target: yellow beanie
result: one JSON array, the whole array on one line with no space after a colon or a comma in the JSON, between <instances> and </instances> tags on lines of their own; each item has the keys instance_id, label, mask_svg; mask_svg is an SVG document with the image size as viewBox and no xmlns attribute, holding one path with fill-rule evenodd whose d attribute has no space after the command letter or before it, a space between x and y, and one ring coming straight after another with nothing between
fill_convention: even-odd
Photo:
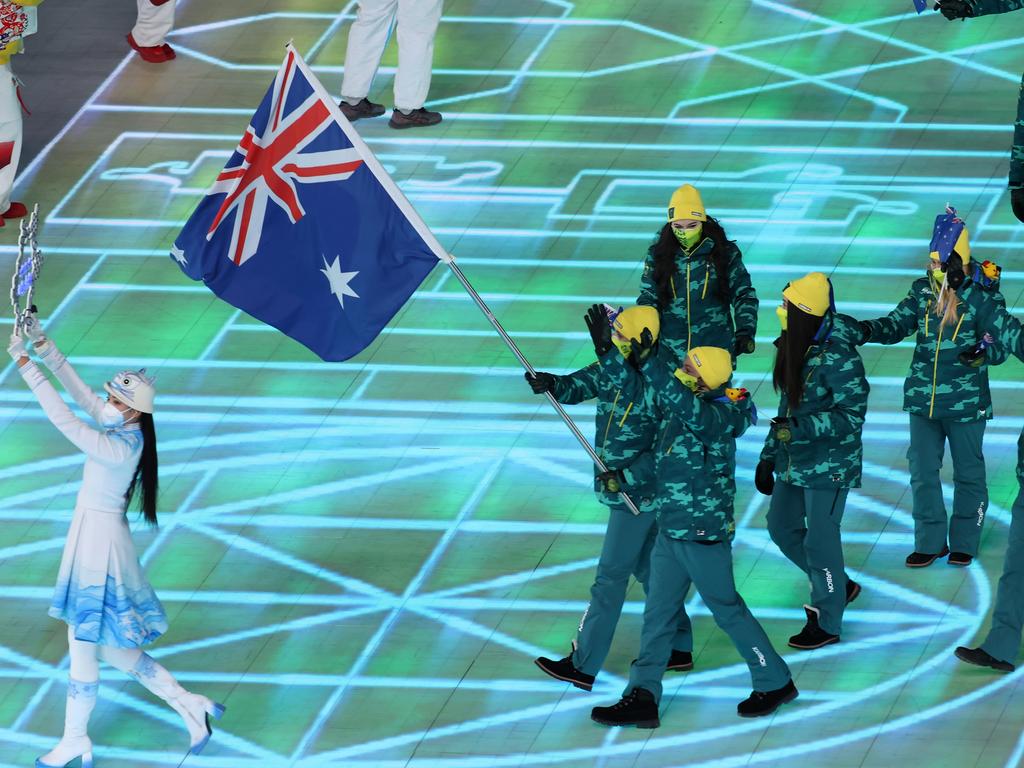
<instances>
[{"instance_id":1,"label":"yellow beanie","mask_svg":"<svg viewBox=\"0 0 1024 768\"><path fill-rule=\"evenodd\" d=\"M639 341L644 328L649 329L656 341L660 331L660 318L657 309L651 306L636 305L625 309L616 316L613 322L613 329L627 340L635 338Z\"/></svg>"},{"instance_id":2,"label":"yellow beanie","mask_svg":"<svg viewBox=\"0 0 1024 768\"><path fill-rule=\"evenodd\" d=\"M831 307L831 286L827 276L819 272L812 272L801 278L790 283L783 291L783 296L791 303L804 312L817 317L823 317Z\"/></svg>"},{"instance_id":3,"label":"yellow beanie","mask_svg":"<svg viewBox=\"0 0 1024 768\"><path fill-rule=\"evenodd\" d=\"M671 222L679 220L689 219L703 222L708 221L705 208L698 190L690 184L685 184L677 189L672 195L669 204L667 221Z\"/></svg>"},{"instance_id":4,"label":"yellow beanie","mask_svg":"<svg viewBox=\"0 0 1024 768\"><path fill-rule=\"evenodd\" d=\"M712 390L716 389L729 381L733 372L731 354L725 349L714 347L697 347L690 350L687 356L697 370L700 377L708 388Z\"/></svg>"}]
</instances>

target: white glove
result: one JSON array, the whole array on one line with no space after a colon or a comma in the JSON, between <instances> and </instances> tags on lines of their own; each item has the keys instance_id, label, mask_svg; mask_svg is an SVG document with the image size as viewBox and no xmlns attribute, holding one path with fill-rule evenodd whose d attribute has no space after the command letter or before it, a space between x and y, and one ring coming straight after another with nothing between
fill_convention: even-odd
<instances>
[{"instance_id":1,"label":"white glove","mask_svg":"<svg viewBox=\"0 0 1024 768\"><path fill-rule=\"evenodd\" d=\"M35 311L30 311L26 316L23 327L23 332L26 339L35 344L40 344L46 341L47 338Z\"/></svg>"},{"instance_id":2,"label":"white glove","mask_svg":"<svg viewBox=\"0 0 1024 768\"><path fill-rule=\"evenodd\" d=\"M10 340L7 350L13 360L17 361L22 357L27 357L28 354L23 337L16 333L11 333Z\"/></svg>"}]
</instances>

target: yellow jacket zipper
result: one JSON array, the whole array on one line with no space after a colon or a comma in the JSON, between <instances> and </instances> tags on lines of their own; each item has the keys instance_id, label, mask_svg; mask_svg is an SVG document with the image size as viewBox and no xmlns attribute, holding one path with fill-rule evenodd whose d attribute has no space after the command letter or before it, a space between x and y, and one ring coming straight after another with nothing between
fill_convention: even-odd
<instances>
[{"instance_id":1,"label":"yellow jacket zipper","mask_svg":"<svg viewBox=\"0 0 1024 768\"><path fill-rule=\"evenodd\" d=\"M601 450L601 457L604 458L608 436L613 419L616 405L621 395L621 389L616 394L609 415L602 441Z\"/></svg>"},{"instance_id":2,"label":"yellow jacket zipper","mask_svg":"<svg viewBox=\"0 0 1024 768\"><path fill-rule=\"evenodd\" d=\"M940 323L937 340L935 355L933 365L933 377L931 399L929 413L929 418L933 418L934 404L936 396L937 380L937 368L941 346L943 327Z\"/></svg>"}]
</instances>

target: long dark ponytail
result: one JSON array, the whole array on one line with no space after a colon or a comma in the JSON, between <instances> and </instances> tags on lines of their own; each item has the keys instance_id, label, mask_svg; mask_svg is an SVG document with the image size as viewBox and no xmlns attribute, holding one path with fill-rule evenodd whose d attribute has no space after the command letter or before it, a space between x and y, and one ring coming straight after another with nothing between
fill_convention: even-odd
<instances>
[{"instance_id":1,"label":"long dark ponytail","mask_svg":"<svg viewBox=\"0 0 1024 768\"><path fill-rule=\"evenodd\" d=\"M139 508L146 522L152 526L157 526L158 468L158 459L155 427L152 415L147 413L140 413L139 423L143 438L143 450L131 482L125 494L126 506L130 504L141 479L141 493L139 497Z\"/></svg>"},{"instance_id":2,"label":"long dark ponytail","mask_svg":"<svg viewBox=\"0 0 1024 768\"><path fill-rule=\"evenodd\" d=\"M673 232L670 221L660 229L657 237L648 249L648 253L654 263L653 278L657 291L658 309L666 309L673 301L672 279L676 271L676 256L680 249L679 243ZM714 244L709 256L717 276L714 287L715 295L724 303L728 303L729 299L727 283L729 253L726 246L730 243L723 228L718 220L709 216L702 226L702 238L710 238Z\"/></svg>"},{"instance_id":3,"label":"long dark ponytail","mask_svg":"<svg viewBox=\"0 0 1024 768\"><path fill-rule=\"evenodd\" d=\"M803 369L807 351L821 328L824 318L815 316L803 311L790 302L788 304L787 330L783 331L777 343L776 357L773 372L773 385L776 392L785 392L791 408L796 408L802 400L805 385Z\"/></svg>"}]
</instances>

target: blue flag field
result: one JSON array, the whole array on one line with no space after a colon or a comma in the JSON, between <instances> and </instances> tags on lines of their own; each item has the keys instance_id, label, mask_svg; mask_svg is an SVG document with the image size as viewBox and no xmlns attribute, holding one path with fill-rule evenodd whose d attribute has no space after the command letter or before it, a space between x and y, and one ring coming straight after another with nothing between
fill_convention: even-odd
<instances>
[{"instance_id":1,"label":"blue flag field","mask_svg":"<svg viewBox=\"0 0 1024 768\"><path fill-rule=\"evenodd\" d=\"M289 335L329 362L349 359L369 345L409 298L437 262L451 259L446 253L291 44L281 67L234 153L176 239L170 255L188 277L204 282L221 299Z\"/></svg>"}]
</instances>

